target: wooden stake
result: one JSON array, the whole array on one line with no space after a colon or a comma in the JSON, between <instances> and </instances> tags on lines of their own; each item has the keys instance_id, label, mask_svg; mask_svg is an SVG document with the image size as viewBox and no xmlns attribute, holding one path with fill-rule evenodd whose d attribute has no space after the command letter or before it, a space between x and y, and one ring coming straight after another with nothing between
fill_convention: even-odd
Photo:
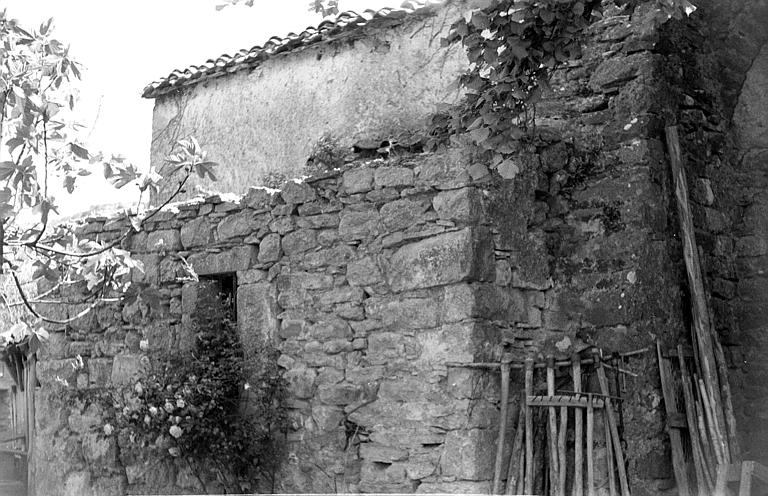
<instances>
[{"instance_id":1,"label":"wooden stake","mask_svg":"<svg viewBox=\"0 0 768 496\"><path fill-rule=\"evenodd\" d=\"M607 471L610 496L616 496L615 468L614 463L614 456L612 446L612 437L610 428L608 422L607 410L604 410L603 415L603 423L605 438L606 451Z\"/></svg>"},{"instance_id":2,"label":"wooden stake","mask_svg":"<svg viewBox=\"0 0 768 496\"><path fill-rule=\"evenodd\" d=\"M718 369L724 372L726 368L718 366L714 343L718 340L712 325L705 292L694 228L688 197L687 185L678 135L677 126L667 126L665 131L677 201L677 207L680 224L686 270L688 278L691 299L693 327L692 332L692 341L697 349L698 365L705 384L705 388L714 406L714 420L720 432L727 432L724 411L732 411L732 405L724 406L721 390L727 386L727 375L719 377ZM730 402L729 390L725 400Z\"/></svg>"},{"instance_id":3,"label":"wooden stake","mask_svg":"<svg viewBox=\"0 0 768 496\"><path fill-rule=\"evenodd\" d=\"M709 435L704 418L703 408L699 400L695 400L694 406L698 428L698 432L702 441L702 448L705 460L710 468L710 473L713 468L716 470L718 466L714 450L714 446ZM698 387L693 386L693 390L698 392Z\"/></svg>"},{"instance_id":4,"label":"wooden stake","mask_svg":"<svg viewBox=\"0 0 768 496\"><path fill-rule=\"evenodd\" d=\"M523 452L522 445L524 435L525 413L525 397L522 396L518 414L518 420L516 425L514 438L510 454L507 472L507 476L506 489L504 494L508 495L517 494L519 471L521 465L520 460L520 454Z\"/></svg>"},{"instance_id":5,"label":"wooden stake","mask_svg":"<svg viewBox=\"0 0 768 496\"><path fill-rule=\"evenodd\" d=\"M744 461L741 465L741 472L739 492L739 496L750 496L751 493L752 477L754 470L754 461Z\"/></svg>"},{"instance_id":6,"label":"wooden stake","mask_svg":"<svg viewBox=\"0 0 768 496\"><path fill-rule=\"evenodd\" d=\"M525 441L526 447L524 488L525 494L533 494L533 427L532 408L525 403ZM533 359L530 358L525 360L525 391L526 397L533 395Z\"/></svg>"},{"instance_id":7,"label":"wooden stake","mask_svg":"<svg viewBox=\"0 0 768 496\"><path fill-rule=\"evenodd\" d=\"M587 427L586 440L587 444L586 448L587 466L587 496L595 496L594 475L594 410L590 402L587 407L587 413L586 417L587 423Z\"/></svg>"},{"instance_id":8,"label":"wooden stake","mask_svg":"<svg viewBox=\"0 0 768 496\"><path fill-rule=\"evenodd\" d=\"M534 444L537 449L535 451L533 468L534 472L534 476L533 493L538 494L547 494L545 488L547 484L546 480L547 476L544 469L546 465L545 457L546 451L546 444L547 422L546 413L542 408L539 413L536 424Z\"/></svg>"},{"instance_id":9,"label":"wooden stake","mask_svg":"<svg viewBox=\"0 0 768 496\"><path fill-rule=\"evenodd\" d=\"M568 411L567 406L560 406L560 423L558 435L558 450L559 462L558 460L559 470L558 491L561 496L565 496L566 492L567 469L566 454L567 454L566 443Z\"/></svg>"},{"instance_id":10,"label":"wooden stake","mask_svg":"<svg viewBox=\"0 0 768 496\"><path fill-rule=\"evenodd\" d=\"M583 492L582 462L583 450L582 413L581 409L577 408L574 411L575 420L574 431L574 452L575 464L574 469L573 496L582 496ZM579 353L574 353L572 360L572 367L573 373L574 389L577 393L581 392L582 387L581 380L581 367Z\"/></svg>"},{"instance_id":11,"label":"wooden stake","mask_svg":"<svg viewBox=\"0 0 768 496\"><path fill-rule=\"evenodd\" d=\"M718 465L728 465L725 460L720 436L718 434L716 426L716 422L711 401L708 396L705 384L702 379L698 378L696 383L698 384L702 407L704 412L705 422L708 428L713 448Z\"/></svg>"},{"instance_id":12,"label":"wooden stake","mask_svg":"<svg viewBox=\"0 0 768 496\"><path fill-rule=\"evenodd\" d=\"M670 426L667 421L667 431L670 438L672 457L673 469L680 496L691 496L683 452L681 434L679 430ZM670 366L669 360L662 357L661 346L657 341L657 353L660 378L664 400L666 414L668 419L676 412L675 394L672 387Z\"/></svg>"},{"instance_id":13,"label":"wooden stake","mask_svg":"<svg viewBox=\"0 0 768 496\"><path fill-rule=\"evenodd\" d=\"M506 433L508 422L509 391L510 381L510 366L509 362L503 362L501 368L501 402L499 424L499 433L497 441L497 450L494 468L493 489L493 494L502 494L501 476Z\"/></svg>"},{"instance_id":14,"label":"wooden stake","mask_svg":"<svg viewBox=\"0 0 768 496\"><path fill-rule=\"evenodd\" d=\"M556 496L561 496L558 490L559 486L559 461L557 443L557 411L555 407L549 407L548 437L549 441L549 475L550 493ZM555 395L555 382L554 357L550 355L547 359L547 395Z\"/></svg>"},{"instance_id":15,"label":"wooden stake","mask_svg":"<svg viewBox=\"0 0 768 496\"><path fill-rule=\"evenodd\" d=\"M621 489L622 496L630 496L628 481L624 464L624 460L623 451L616 421L611 403L610 394L608 387L607 379L598 354L595 354L595 358L596 368L602 394L607 395L604 399L605 403L605 415L607 416L615 455Z\"/></svg>"},{"instance_id":16,"label":"wooden stake","mask_svg":"<svg viewBox=\"0 0 768 496\"><path fill-rule=\"evenodd\" d=\"M736 462L740 461L741 457L740 447L738 439L735 416L733 406L730 384L728 379L727 364L725 360L723 349L719 339L714 339L715 349L715 354L719 375L721 379L721 387L723 399L723 408L725 416L731 461Z\"/></svg>"},{"instance_id":17,"label":"wooden stake","mask_svg":"<svg viewBox=\"0 0 768 496\"><path fill-rule=\"evenodd\" d=\"M515 491L516 492L512 494L524 494L525 490L525 453L522 448L519 453L518 475L517 480Z\"/></svg>"},{"instance_id":18,"label":"wooden stake","mask_svg":"<svg viewBox=\"0 0 768 496\"><path fill-rule=\"evenodd\" d=\"M27 379L28 379L25 393L27 397L27 481L29 494L34 494L34 484L33 463L34 441L36 416L35 409L35 392L37 383L36 370L37 357L35 353L28 357L26 365Z\"/></svg>"},{"instance_id":19,"label":"wooden stake","mask_svg":"<svg viewBox=\"0 0 768 496\"><path fill-rule=\"evenodd\" d=\"M700 496L708 496L711 492L711 480L709 474L705 474L703 459L694 408L694 399L690 379L682 349L682 345L678 345L678 359L681 371L681 375L689 437L690 437L695 470L697 481L697 491Z\"/></svg>"}]
</instances>

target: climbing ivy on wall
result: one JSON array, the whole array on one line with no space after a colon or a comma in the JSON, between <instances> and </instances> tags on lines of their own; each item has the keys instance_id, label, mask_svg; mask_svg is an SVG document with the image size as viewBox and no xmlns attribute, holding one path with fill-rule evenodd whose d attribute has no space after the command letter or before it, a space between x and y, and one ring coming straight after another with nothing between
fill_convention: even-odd
<instances>
[{"instance_id":1,"label":"climbing ivy on wall","mask_svg":"<svg viewBox=\"0 0 768 496\"><path fill-rule=\"evenodd\" d=\"M554 71L569 60L580 57L583 32L592 21L602 17L601 0L498 0L489 2L487 6L473 11L453 24L450 35L443 40L444 44L461 42L466 51L471 67L459 80L466 93L466 100L457 113L435 115L430 133L430 147L449 139L472 147L506 177L514 176L518 167L510 157L528 143L536 123L536 104L549 88L548 83ZM680 18L696 9L688 0L652 0L658 12L657 21L661 23L672 17ZM644 0L618 3L638 3Z\"/></svg>"},{"instance_id":2,"label":"climbing ivy on wall","mask_svg":"<svg viewBox=\"0 0 768 496\"><path fill-rule=\"evenodd\" d=\"M599 0L504 0L493 2L454 23L449 36L443 42L447 44L460 41L466 51L470 64L469 70L460 79L460 84L466 91L466 100L460 112L450 120L448 133L468 144L476 146L478 151L489 159L492 167L508 170L516 166L507 158L523 145L528 131L534 128L536 104L547 89L551 74L557 67L580 54L582 32L593 17L600 15Z\"/></svg>"}]
</instances>

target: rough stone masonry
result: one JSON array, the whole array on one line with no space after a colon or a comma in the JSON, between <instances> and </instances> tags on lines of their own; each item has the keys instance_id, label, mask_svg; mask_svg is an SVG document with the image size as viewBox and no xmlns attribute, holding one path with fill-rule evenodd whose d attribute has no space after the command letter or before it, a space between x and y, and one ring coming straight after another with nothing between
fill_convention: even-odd
<instances>
[{"instance_id":1,"label":"rough stone masonry","mask_svg":"<svg viewBox=\"0 0 768 496\"><path fill-rule=\"evenodd\" d=\"M726 157L715 138L728 134L720 115L719 88L703 63L706 54L683 58L681 48L696 45L697 19L657 29L648 3L622 9L606 1L605 18L591 26L582 56L554 74L551 93L537 106L537 145L516 157L517 173L491 171L462 148L349 163L340 170L285 184L279 192L256 188L235 199L215 195L176 205L156 216L125 244L146 266L134 279L155 285L164 299L159 309L109 304L55 332L41 359L34 466L36 494L102 494L195 492L201 489L189 470L172 464L152 465L125 456L122 441L103 434L98 406L85 402L64 407L51 400L57 375L79 390L131 381L153 350L184 346L188 316L196 301L196 283L186 280L185 260L199 275L235 273L240 334L245 346L256 337L270 336L280 349L279 363L289 381L291 426L277 490L288 492L489 492L498 426L498 380L494 373L447 367L445 363L497 359L502 346L520 357L564 356L592 344L612 353L646 347L658 339L668 346L686 338L684 281L662 134L664 125L682 121L695 212L721 332L731 327L723 318L735 297L724 204L729 196L716 182L728 169L712 167L711 156ZM622 406L628 470L634 495L657 494L674 490L654 355L648 354L626 364L640 376L628 380ZM119 218L90 218L77 229L81 235L108 242L129 227ZM52 304L46 311L74 316L78 308ZM739 346L726 342L733 365L738 365ZM79 354L86 367L75 371L70 363ZM749 252L745 233L740 242L742 257ZM145 338L151 349L139 348Z\"/></svg>"}]
</instances>

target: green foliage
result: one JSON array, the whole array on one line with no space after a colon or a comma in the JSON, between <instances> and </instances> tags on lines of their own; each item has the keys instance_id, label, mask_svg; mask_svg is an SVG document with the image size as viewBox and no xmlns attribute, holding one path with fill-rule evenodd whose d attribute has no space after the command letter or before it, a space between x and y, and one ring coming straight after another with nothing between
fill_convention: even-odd
<instances>
[{"instance_id":1,"label":"green foliage","mask_svg":"<svg viewBox=\"0 0 768 496\"><path fill-rule=\"evenodd\" d=\"M119 246L128 235L142 229L142 222L156 214L159 209L147 211L142 196L149 191L156 191L161 181L171 176L178 178L178 188L171 194L166 203L178 196L189 176L194 173L214 179L213 166L194 138L179 140L162 171L142 170L119 156L109 156L89 150L81 137L82 126L75 121L76 92L73 84L82 77L80 67L71 57L67 46L53 37L53 20L46 21L35 30L25 28L0 10L0 223L0 272L10 269L18 293L3 299L6 303L20 298L30 314L40 321L65 324L74 319L50 319L36 309L35 300L26 295L18 274L31 273L34 279L45 279L53 287L85 281L87 292L78 303L88 304L88 312L104 298L117 296L130 286L130 270L143 267ZM47 232L51 213L56 211L56 189L50 185L61 180L62 189L74 193L78 179L101 169L113 187L121 188L131 185L137 187L137 206L125 212L131 226L109 243L79 238L69 226L58 226L54 233Z\"/></svg>"},{"instance_id":2,"label":"green foliage","mask_svg":"<svg viewBox=\"0 0 768 496\"><path fill-rule=\"evenodd\" d=\"M494 167L501 167L508 155L518 151L527 131L535 125L535 106L548 87L547 83L553 71L569 59L579 56L581 34L594 14L599 16L599 2L579 0L502 0L491 4L454 23L450 35L444 42L462 41L471 65L469 70L459 81L466 91L466 103L458 116L442 116L433 134L436 139L447 134L476 146L480 153L486 156Z\"/></svg>"},{"instance_id":3,"label":"green foliage","mask_svg":"<svg viewBox=\"0 0 768 496\"><path fill-rule=\"evenodd\" d=\"M532 137L530 131L535 130L536 105L546 91L553 71L569 60L580 57L583 32L592 20L602 17L601 0L491 0L486 7L475 10L452 25L450 34L442 43L447 44L460 41L465 49L471 66L460 79L460 84L466 91L465 103L456 111L434 115L427 147L433 148L449 140L471 147L494 168L507 171L505 177L513 174L517 167L510 159L511 155L521 150ZM658 14L656 22L664 22L671 17L681 18L696 9L688 0L655 0Z\"/></svg>"},{"instance_id":4,"label":"green foliage","mask_svg":"<svg viewBox=\"0 0 768 496\"><path fill-rule=\"evenodd\" d=\"M276 351L265 343L245 362L235 323L230 320L230 307L216 298L203 298L193 316L194 346L190 354L176 351L162 353L142 378L131 387L117 392L115 398L117 430L141 451L142 457L148 453L161 458L178 458L192 464L194 471L215 468L227 481L226 474L234 475L241 482L254 475L256 470L268 473L279 459L279 447L275 440L276 434L284 430L286 419L282 404L285 392L284 383L276 363Z\"/></svg>"}]
</instances>

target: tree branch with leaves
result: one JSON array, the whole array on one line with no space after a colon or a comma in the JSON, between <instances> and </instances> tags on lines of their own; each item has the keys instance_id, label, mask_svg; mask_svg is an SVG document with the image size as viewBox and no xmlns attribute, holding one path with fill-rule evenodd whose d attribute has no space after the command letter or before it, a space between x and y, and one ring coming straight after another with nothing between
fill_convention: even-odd
<instances>
[{"instance_id":1,"label":"tree branch with leaves","mask_svg":"<svg viewBox=\"0 0 768 496\"><path fill-rule=\"evenodd\" d=\"M180 139L159 171L151 167L144 171L120 156L107 156L90 150L80 137L82 127L75 119L76 94L74 84L82 76L79 64L70 57L69 48L52 36L52 21L48 20L34 30L27 30L3 11L0 15L0 183L0 271L10 275L17 296L2 295L7 308L20 304L28 310L32 323L14 327L14 333L0 335L0 345L27 339L45 323L66 324L82 316L104 302L113 302L121 297L131 285L130 276L132 270L141 270L143 265L121 246L131 234L141 231L143 224L180 195L192 173L215 180L213 170L216 164L206 159L205 153L194 138ZM70 225L51 226L51 215L57 212L55 196L60 193L76 194L77 180L99 170L114 188L136 187L137 202L123 213L128 222L123 232L108 242L79 237ZM85 309L66 319L47 316L35 306L40 302L25 291L25 283L39 283L44 279L51 288L46 295L66 286L84 283L86 289L76 304L86 304ZM165 202L157 207L147 207L144 200L166 179L176 181L177 186ZM54 181L61 181L61 187L54 187Z\"/></svg>"}]
</instances>

